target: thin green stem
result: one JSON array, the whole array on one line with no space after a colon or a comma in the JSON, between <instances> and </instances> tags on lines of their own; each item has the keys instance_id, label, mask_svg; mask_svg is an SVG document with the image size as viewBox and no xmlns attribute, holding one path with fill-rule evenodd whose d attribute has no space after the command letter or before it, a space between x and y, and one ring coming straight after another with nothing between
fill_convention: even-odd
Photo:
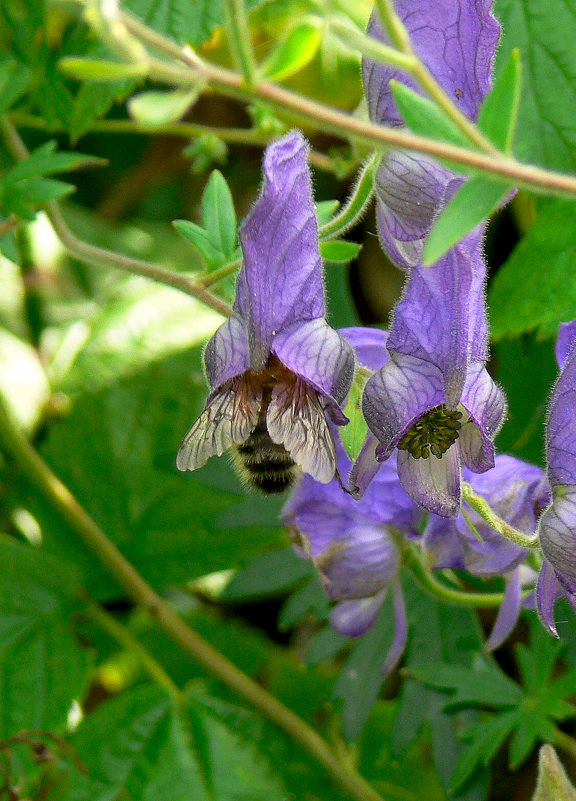
<instances>
[{"instance_id":1,"label":"thin green stem","mask_svg":"<svg viewBox=\"0 0 576 801\"><path fill-rule=\"evenodd\" d=\"M557 728L555 728L553 743L556 745L575 760L576 760L576 740L575 740L564 732Z\"/></svg>"},{"instance_id":2,"label":"thin green stem","mask_svg":"<svg viewBox=\"0 0 576 801\"><path fill-rule=\"evenodd\" d=\"M256 83L257 72L255 59L251 43L251 33L248 23L245 5L243 0L225 0L225 4L227 13L226 28L231 49L248 86L252 86Z\"/></svg>"},{"instance_id":3,"label":"thin green stem","mask_svg":"<svg viewBox=\"0 0 576 801\"><path fill-rule=\"evenodd\" d=\"M484 608L500 607L504 597L503 593L482 593L468 592L450 587L440 581L424 567L418 556L413 551L408 551L405 558L405 562L420 585L431 594L445 602Z\"/></svg>"},{"instance_id":4,"label":"thin green stem","mask_svg":"<svg viewBox=\"0 0 576 801\"><path fill-rule=\"evenodd\" d=\"M387 31L393 44L401 51L409 54L412 50L410 39L406 29L396 12L393 3L389 0L374 0L383 29Z\"/></svg>"},{"instance_id":5,"label":"thin green stem","mask_svg":"<svg viewBox=\"0 0 576 801\"><path fill-rule=\"evenodd\" d=\"M374 177L380 158L375 154L369 158L360 171L355 185L345 205L335 216L319 229L319 235L321 240L331 239L341 235L347 231L359 221L367 210L374 191Z\"/></svg>"},{"instance_id":6,"label":"thin green stem","mask_svg":"<svg viewBox=\"0 0 576 801\"><path fill-rule=\"evenodd\" d=\"M87 605L87 612L94 622L105 631L120 645L127 651L134 654L153 681L163 688L179 703L182 698L181 691L168 674L152 655L136 638L129 630L119 622L101 606L90 600Z\"/></svg>"},{"instance_id":7,"label":"thin green stem","mask_svg":"<svg viewBox=\"0 0 576 801\"><path fill-rule=\"evenodd\" d=\"M222 266L203 276L198 277L195 284L205 287L207 287L223 279L233 273L241 267L242 263L242 258L239 258Z\"/></svg>"},{"instance_id":8,"label":"thin green stem","mask_svg":"<svg viewBox=\"0 0 576 801\"><path fill-rule=\"evenodd\" d=\"M350 22L346 22L336 17L328 21L329 30L345 45L360 53L366 57L381 62L394 65L411 73L416 67L416 61L415 57L383 44L373 37L367 35L358 29Z\"/></svg>"},{"instance_id":9,"label":"thin green stem","mask_svg":"<svg viewBox=\"0 0 576 801\"><path fill-rule=\"evenodd\" d=\"M224 316L228 316L233 312L227 303L211 293L188 276L167 269L159 265L119 254L87 243L75 236L68 227L55 200L44 205L44 209L58 238L69 253L85 263L120 269L165 284L181 291L199 300ZM16 159L23 160L30 154L12 124L6 119L1 119L0 124L6 143Z\"/></svg>"},{"instance_id":10,"label":"thin green stem","mask_svg":"<svg viewBox=\"0 0 576 801\"><path fill-rule=\"evenodd\" d=\"M109 539L62 482L54 475L13 422L0 395L0 439L6 452L12 456L29 481L38 488L56 510L80 537L135 603L143 607L171 639L205 668L281 728L298 743L345 789L358 801L383 801L382 797L356 772L342 765L316 731L238 668L185 623L142 577Z\"/></svg>"},{"instance_id":11,"label":"thin green stem","mask_svg":"<svg viewBox=\"0 0 576 801\"><path fill-rule=\"evenodd\" d=\"M462 482L462 495L464 500L491 526L502 536L520 546L531 549L538 547L539 539L537 534L527 534L516 529L497 515L486 500L475 493L470 484Z\"/></svg>"}]
</instances>

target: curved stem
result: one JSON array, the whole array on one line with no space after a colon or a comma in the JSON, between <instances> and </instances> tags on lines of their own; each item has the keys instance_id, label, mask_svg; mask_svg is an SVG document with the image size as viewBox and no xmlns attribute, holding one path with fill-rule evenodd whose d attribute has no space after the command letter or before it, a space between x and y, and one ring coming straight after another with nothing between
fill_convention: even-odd
<instances>
[{"instance_id":1,"label":"curved stem","mask_svg":"<svg viewBox=\"0 0 576 801\"><path fill-rule=\"evenodd\" d=\"M134 654L153 681L165 689L176 702L181 702L182 694L180 689L164 669L151 654L136 638L128 629L120 623L100 605L92 601L88 601L87 612L96 624L105 631L126 650Z\"/></svg>"},{"instance_id":2,"label":"curved stem","mask_svg":"<svg viewBox=\"0 0 576 801\"><path fill-rule=\"evenodd\" d=\"M30 482L36 486L53 506L71 526L133 601L144 608L168 635L207 670L281 728L307 751L344 788L358 801L383 801L382 797L358 774L350 768L342 765L316 731L244 673L185 623L142 577L105 534L65 486L51 471L12 421L0 395L0 438L7 453L12 455Z\"/></svg>"},{"instance_id":3,"label":"curved stem","mask_svg":"<svg viewBox=\"0 0 576 801\"><path fill-rule=\"evenodd\" d=\"M197 286L207 287L223 279L233 273L241 267L242 263L242 258L239 258L218 268L203 276L198 277L195 282Z\"/></svg>"},{"instance_id":4,"label":"curved stem","mask_svg":"<svg viewBox=\"0 0 576 801\"><path fill-rule=\"evenodd\" d=\"M224 316L228 316L233 312L227 303L211 293L186 275L169 270L161 266L94 246L76 237L66 224L56 201L49 201L43 206L57 236L70 254L86 263L116 268L157 281L179 290L199 300ZM0 124L7 143L15 158L23 160L30 154L12 124L6 119L1 119Z\"/></svg>"},{"instance_id":5,"label":"curved stem","mask_svg":"<svg viewBox=\"0 0 576 801\"><path fill-rule=\"evenodd\" d=\"M390 47L357 29L352 23L345 22L339 19L329 19L328 28L343 44L358 52L363 56L381 62L391 64L407 71L412 72L416 67L416 60L414 56Z\"/></svg>"},{"instance_id":6,"label":"curved stem","mask_svg":"<svg viewBox=\"0 0 576 801\"><path fill-rule=\"evenodd\" d=\"M576 760L576 740L575 740L564 732L557 728L555 728L553 742L561 749L572 757L572 759Z\"/></svg>"},{"instance_id":7,"label":"curved stem","mask_svg":"<svg viewBox=\"0 0 576 801\"><path fill-rule=\"evenodd\" d=\"M346 204L335 216L319 229L320 240L332 239L343 234L358 222L366 211L371 200L374 190L374 177L380 158L375 154L365 163L358 176L356 183Z\"/></svg>"},{"instance_id":8,"label":"curved stem","mask_svg":"<svg viewBox=\"0 0 576 801\"><path fill-rule=\"evenodd\" d=\"M537 534L527 534L516 529L497 515L485 499L475 493L470 484L462 482L462 495L464 500L491 526L502 536L520 546L527 548L536 548L540 542Z\"/></svg>"},{"instance_id":9,"label":"curved stem","mask_svg":"<svg viewBox=\"0 0 576 801\"><path fill-rule=\"evenodd\" d=\"M225 4L227 12L226 28L231 49L244 76L247 85L252 86L256 80L256 65L251 44L251 33L248 25L246 11L243 0L226 0Z\"/></svg>"},{"instance_id":10,"label":"curved stem","mask_svg":"<svg viewBox=\"0 0 576 801\"><path fill-rule=\"evenodd\" d=\"M491 155L415 135L398 128L388 128L364 121L263 80L254 87L246 87L241 76L237 73L200 60L157 34L152 35L146 26L130 17L122 15L125 25L144 41L154 42L155 46L191 67L193 76L185 69L173 67L157 79L178 85L192 85L197 81L199 73L209 82L214 91L243 100L262 100L271 104L274 108L290 112L291 116L303 122L382 151L390 147L419 151L469 167L473 171L487 173L502 181L532 191L543 190L550 194L574 196L576 192L576 176L566 175L549 171L530 165L523 164L503 155Z\"/></svg>"},{"instance_id":11,"label":"curved stem","mask_svg":"<svg viewBox=\"0 0 576 801\"><path fill-rule=\"evenodd\" d=\"M504 597L504 593L480 593L468 592L450 587L441 582L431 573L426 569L414 551L408 551L405 558L405 562L421 586L431 594L443 601L450 603L486 608L497 607L501 605Z\"/></svg>"}]
</instances>

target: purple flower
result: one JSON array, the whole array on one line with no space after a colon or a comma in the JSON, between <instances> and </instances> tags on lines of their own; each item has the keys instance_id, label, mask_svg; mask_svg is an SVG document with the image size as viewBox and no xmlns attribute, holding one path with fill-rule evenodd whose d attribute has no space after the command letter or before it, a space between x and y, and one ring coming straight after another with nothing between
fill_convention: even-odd
<instances>
[{"instance_id":1,"label":"purple flower","mask_svg":"<svg viewBox=\"0 0 576 801\"><path fill-rule=\"evenodd\" d=\"M482 539L478 539L470 529L462 512L450 520L432 514L422 539L426 561L436 569L448 568L466 570L471 574L486 577L504 575L506 580L506 592L493 629L486 646L486 650L494 650L505 640L515 626L521 607L521 580L520 565L529 551L502 537L474 511L466 513ZM535 531L540 513L549 502L550 492L544 471L511 456L500 455L496 457L494 469L478 476L464 469L464 478L472 484L473 491L486 499L497 515L521 531L531 533Z\"/></svg>"},{"instance_id":2,"label":"purple flower","mask_svg":"<svg viewBox=\"0 0 576 801\"><path fill-rule=\"evenodd\" d=\"M487 357L487 330L484 298L485 266L482 250L484 227L480 225L430 268L421 266L422 249L433 222L463 179L424 156L392 152L386 157L376 176L379 236L386 251L399 266L409 269L404 293L396 307L387 346L391 360L367 382L362 407L371 433L350 477L357 496L361 495L378 469L377 461L385 461L398 448L398 474L405 488L417 502L434 513L448 517L456 515L460 502L460 463L479 474L494 466L493 440L505 413L505 399L484 368ZM396 7L411 36L415 49L447 91L457 98L464 112L473 118L490 85L492 63L500 28L491 13L491 3L482 0L462 2L451 0L433 4L419 0L401 0ZM387 65L364 63L364 79L370 112L374 121L394 126L402 123L393 101L389 81L400 73ZM373 17L369 32L383 40L379 24Z\"/></svg>"},{"instance_id":3,"label":"purple flower","mask_svg":"<svg viewBox=\"0 0 576 801\"><path fill-rule=\"evenodd\" d=\"M558 637L554 621L553 609L556 598L563 593L576 611L576 347L575 343L576 321L562 325L559 334L556 352L561 371L552 393L548 412L546 438L548 464L547 471L552 491L552 502L543 514L539 522L539 540L545 559L539 578L536 594L536 602L539 614L544 624L552 634Z\"/></svg>"},{"instance_id":4,"label":"purple flower","mask_svg":"<svg viewBox=\"0 0 576 801\"><path fill-rule=\"evenodd\" d=\"M421 512L399 484L393 459L384 465L360 502L356 502L335 480L325 486L305 475L293 492L283 510L282 516L292 532L300 554L314 562L319 571L329 597L337 603L332 612L330 622L337 631L348 636L360 636L372 626L390 587L392 588L396 628L394 640L384 664L384 673L391 671L401 657L406 643L407 629L406 613L398 573L401 561L401 535L417 537ZM354 344L360 363L373 369L381 363L386 353L383 347L387 332L367 329L345 329L342 333ZM340 475L346 476L351 463L341 444L337 442Z\"/></svg>"},{"instance_id":5,"label":"purple flower","mask_svg":"<svg viewBox=\"0 0 576 801\"><path fill-rule=\"evenodd\" d=\"M254 485L265 491L280 491L290 484L295 463L322 483L331 481L336 471L336 453L330 424L343 425L347 420L342 409L353 379L355 360L352 346L326 323L321 260L307 160L307 144L299 132L294 131L268 147L264 159L264 181L261 195L241 227L240 236L244 259L238 278L233 316L220 327L208 343L204 355L206 373L211 389L204 411L187 434L178 452L177 465L180 470L200 468L212 455L218 455L237 445Z\"/></svg>"}]
</instances>

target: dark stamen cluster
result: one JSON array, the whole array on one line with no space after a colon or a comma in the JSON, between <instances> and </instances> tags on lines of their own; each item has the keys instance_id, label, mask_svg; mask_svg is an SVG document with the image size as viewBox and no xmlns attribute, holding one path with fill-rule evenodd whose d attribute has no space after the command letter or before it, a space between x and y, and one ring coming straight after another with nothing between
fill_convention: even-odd
<instances>
[{"instance_id":1,"label":"dark stamen cluster","mask_svg":"<svg viewBox=\"0 0 576 801\"><path fill-rule=\"evenodd\" d=\"M443 455L458 438L461 425L460 420L462 416L462 412L446 410L445 406L441 405L426 412L406 433L399 442L397 446L399 449L406 450L415 458L428 458L430 452L435 456L440 459Z\"/></svg>"}]
</instances>

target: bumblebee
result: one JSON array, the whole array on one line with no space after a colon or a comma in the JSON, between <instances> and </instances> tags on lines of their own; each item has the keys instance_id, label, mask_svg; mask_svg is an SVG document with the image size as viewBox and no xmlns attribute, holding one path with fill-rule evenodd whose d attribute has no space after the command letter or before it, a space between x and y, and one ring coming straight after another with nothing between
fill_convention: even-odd
<instances>
[{"instance_id":1,"label":"bumblebee","mask_svg":"<svg viewBox=\"0 0 576 801\"><path fill-rule=\"evenodd\" d=\"M281 492L293 485L300 469L322 483L328 483L336 475L336 452L333 437L326 419L326 401L314 388L279 362L275 356L271 356L264 370L258 373L248 371L227 381L211 394L204 410L184 438L177 455L177 467L181 470L194 470L200 467L212 456L232 450L234 464L241 478L249 485L267 494Z\"/></svg>"}]
</instances>

